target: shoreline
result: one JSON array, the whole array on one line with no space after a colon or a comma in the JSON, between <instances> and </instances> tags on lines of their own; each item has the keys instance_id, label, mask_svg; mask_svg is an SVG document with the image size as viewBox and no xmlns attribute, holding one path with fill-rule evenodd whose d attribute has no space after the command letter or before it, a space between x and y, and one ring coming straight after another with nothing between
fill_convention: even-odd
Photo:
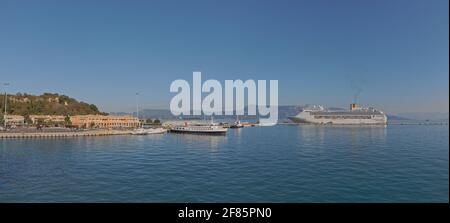
<instances>
[{"instance_id":1,"label":"shoreline","mask_svg":"<svg viewBox=\"0 0 450 223\"><path fill-rule=\"evenodd\" d=\"M95 130L77 131L62 131L40 132L0 132L0 139L14 139L37 138L63 138L86 137L113 136L120 135L131 135L132 130L118 130L100 129ZM437 125L441 126L444 125L448 125L448 123L444 122L434 123L389 123L382 125L327 125L309 124L287 123L279 123L276 125L306 125L310 126L333 127L331 126L340 127L344 127L342 126L351 127L378 127L392 125L415 125L430 126Z\"/></svg>"},{"instance_id":2,"label":"shoreline","mask_svg":"<svg viewBox=\"0 0 450 223\"><path fill-rule=\"evenodd\" d=\"M73 132L26 132L4 133L0 133L0 139L4 139L25 138L65 138L78 137L101 136L124 135L132 134L131 133L131 131L127 130L89 130L91 131Z\"/></svg>"}]
</instances>

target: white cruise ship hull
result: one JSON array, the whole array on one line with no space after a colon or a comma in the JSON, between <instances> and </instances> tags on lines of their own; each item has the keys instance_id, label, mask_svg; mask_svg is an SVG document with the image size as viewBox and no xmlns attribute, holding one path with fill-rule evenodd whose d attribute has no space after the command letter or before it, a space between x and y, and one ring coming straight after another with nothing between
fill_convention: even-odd
<instances>
[{"instance_id":1,"label":"white cruise ship hull","mask_svg":"<svg viewBox=\"0 0 450 223\"><path fill-rule=\"evenodd\" d=\"M382 114L372 115L361 115L361 119L356 116L348 115L350 117L335 115L337 116L329 115L313 115L309 112L301 112L296 116L288 118L295 123L299 123L322 124L327 124L350 125L366 125L385 124L387 123L387 119L386 115Z\"/></svg>"},{"instance_id":2,"label":"white cruise ship hull","mask_svg":"<svg viewBox=\"0 0 450 223\"><path fill-rule=\"evenodd\" d=\"M329 124L348 125L367 125L380 124L384 124L388 123L386 121L378 120L355 119L342 120L334 119L323 119L319 120L311 119L304 119L293 117L289 117L289 119L295 123L300 123L319 124Z\"/></svg>"}]
</instances>

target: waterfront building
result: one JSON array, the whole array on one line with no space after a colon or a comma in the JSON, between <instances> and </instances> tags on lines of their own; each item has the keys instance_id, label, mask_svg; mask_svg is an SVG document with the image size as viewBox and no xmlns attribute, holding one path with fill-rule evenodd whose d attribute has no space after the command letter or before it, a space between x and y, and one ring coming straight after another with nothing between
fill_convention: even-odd
<instances>
[{"instance_id":1,"label":"waterfront building","mask_svg":"<svg viewBox=\"0 0 450 223\"><path fill-rule=\"evenodd\" d=\"M29 117L33 125L34 124L44 123L48 124L50 123L53 124L64 124L65 122L65 116L59 115L30 115Z\"/></svg>"},{"instance_id":2,"label":"waterfront building","mask_svg":"<svg viewBox=\"0 0 450 223\"><path fill-rule=\"evenodd\" d=\"M7 125L13 126L12 125L20 126L24 124L24 116L18 115L4 115L4 120L6 121Z\"/></svg>"},{"instance_id":3,"label":"waterfront building","mask_svg":"<svg viewBox=\"0 0 450 223\"><path fill-rule=\"evenodd\" d=\"M88 115L77 115L72 117L71 115L70 120L73 126L84 128L103 128L124 127L139 127L139 121L136 117L128 116L122 116Z\"/></svg>"}]
</instances>

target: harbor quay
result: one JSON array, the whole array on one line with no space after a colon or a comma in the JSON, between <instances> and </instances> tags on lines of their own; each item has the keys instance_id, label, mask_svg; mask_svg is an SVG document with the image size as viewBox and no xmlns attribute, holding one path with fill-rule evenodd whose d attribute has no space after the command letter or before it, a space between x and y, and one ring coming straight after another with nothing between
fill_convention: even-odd
<instances>
[{"instance_id":1,"label":"harbor quay","mask_svg":"<svg viewBox=\"0 0 450 223\"><path fill-rule=\"evenodd\" d=\"M115 130L102 129L98 130L75 131L60 131L52 132L54 131L44 132L0 132L0 139L29 138L55 138L76 137L99 136L125 135L131 134L132 130Z\"/></svg>"}]
</instances>

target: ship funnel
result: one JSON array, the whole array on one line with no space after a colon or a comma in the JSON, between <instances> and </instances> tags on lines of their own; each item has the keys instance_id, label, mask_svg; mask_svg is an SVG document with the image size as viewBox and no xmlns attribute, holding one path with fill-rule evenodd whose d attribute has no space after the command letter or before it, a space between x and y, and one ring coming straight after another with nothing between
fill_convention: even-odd
<instances>
[{"instance_id":1,"label":"ship funnel","mask_svg":"<svg viewBox=\"0 0 450 223\"><path fill-rule=\"evenodd\" d=\"M351 111L359 108L358 104L356 103L351 103L350 105L350 109Z\"/></svg>"}]
</instances>

